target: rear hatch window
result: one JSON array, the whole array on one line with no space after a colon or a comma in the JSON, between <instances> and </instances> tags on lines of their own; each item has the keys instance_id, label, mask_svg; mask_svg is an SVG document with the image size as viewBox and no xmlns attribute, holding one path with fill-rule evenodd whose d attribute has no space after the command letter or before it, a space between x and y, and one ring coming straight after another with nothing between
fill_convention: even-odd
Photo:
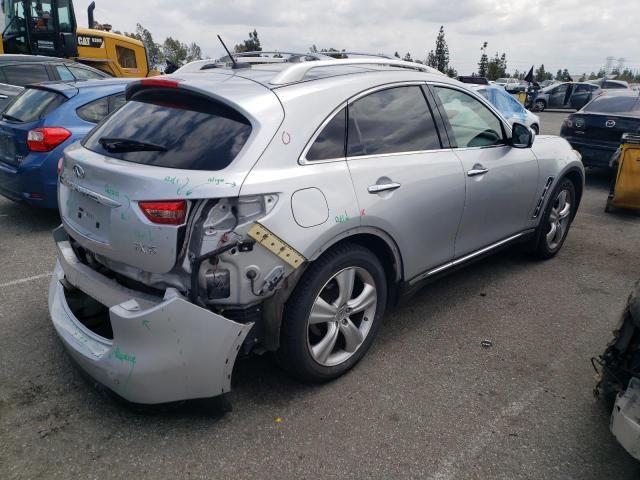
<instances>
[{"instance_id":1,"label":"rear hatch window","mask_svg":"<svg viewBox=\"0 0 640 480\"><path fill-rule=\"evenodd\" d=\"M251 133L251 124L245 117L235 110L210 98L174 89L150 89L139 92L118 111L95 129L84 141L84 147L97 153L134 163L171 168L197 170L222 170L232 162L244 146Z\"/></svg>"},{"instance_id":2,"label":"rear hatch window","mask_svg":"<svg viewBox=\"0 0 640 480\"><path fill-rule=\"evenodd\" d=\"M640 97L634 96L624 96L616 97L605 96L597 98L584 107L583 111L588 112L616 115L615 114L623 115L628 114L640 116Z\"/></svg>"},{"instance_id":3,"label":"rear hatch window","mask_svg":"<svg viewBox=\"0 0 640 480\"><path fill-rule=\"evenodd\" d=\"M2 114L4 119L14 122L25 123L34 122L40 120L64 103L67 99L64 95L50 90L32 89L27 89L19 95L15 99Z\"/></svg>"}]
</instances>

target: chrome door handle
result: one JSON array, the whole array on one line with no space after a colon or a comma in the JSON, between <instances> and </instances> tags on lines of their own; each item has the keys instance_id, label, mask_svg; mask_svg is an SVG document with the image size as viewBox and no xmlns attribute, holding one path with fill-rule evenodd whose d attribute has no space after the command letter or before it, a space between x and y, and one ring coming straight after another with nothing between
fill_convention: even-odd
<instances>
[{"instance_id":1,"label":"chrome door handle","mask_svg":"<svg viewBox=\"0 0 640 480\"><path fill-rule=\"evenodd\" d=\"M372 194L375 194L380 193L386 191L390 191L395 190L401 187L401 183L390 182L392 183L380 184L376 184L368 187L368 192Z\"/></svg>"},{"instance_id":2,"label":"chrome door handle","mask_svg":"<svg viewBox=\"0 0 640 480\"><path fill-rule=\"evenodd\" d=\"M475 164L472 169L467 172L467 175L470 177L486 174L489 170L489 169L482 166L483 165Z\"/></svg>"}]
</instances>

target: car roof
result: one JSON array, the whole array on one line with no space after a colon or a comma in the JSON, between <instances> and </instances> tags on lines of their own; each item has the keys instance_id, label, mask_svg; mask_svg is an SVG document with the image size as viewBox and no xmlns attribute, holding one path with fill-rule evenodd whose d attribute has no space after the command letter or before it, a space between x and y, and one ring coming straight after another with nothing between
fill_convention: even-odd
<instances>
[{"instance_id":1,"label":"car roof","mask_svg":"<svg viewBox=\"0 0 640 480\"><path fill-rule=\"evenodd\" d=\"M436 70L423 65L400 61L377 59L360 59L356 60L339 60L292 63L279 63L257 64L250 67L237 69L229 68L218 68L193 73L189 72L189 79L195 79L199 76L213 75L213 73L237 77L258 83L269 89L274 89L294 84L310 82L316 80L358 74L364 76L371 75L381 72L406 72L419 73L424 76L424 80L448 78ZM187 76L187 72L175 72L176 77Z\"/></svg>"},{"instance_id":2,"label":"car roof","mask_svg":"<svg viewBox=\"0 0 640 480\"><path fill-rule=\"evenodd\" d=\"M71 63L69 64L77 63L72 60L64 58L43 56L39 55L8 54L3 54L5 55L0 55L0 63L8 62L13 63Z\"/></svg>"}]
</instances>

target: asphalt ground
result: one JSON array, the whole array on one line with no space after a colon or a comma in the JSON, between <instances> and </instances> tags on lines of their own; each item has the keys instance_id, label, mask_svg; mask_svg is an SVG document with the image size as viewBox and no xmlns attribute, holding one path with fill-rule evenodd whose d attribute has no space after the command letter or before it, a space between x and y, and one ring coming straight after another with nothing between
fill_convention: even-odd
<instances>
[{"instance_id":1,"label":"asphalt ground","mask_svg":"<svg viewBox=\"0 0 640 480\"><path fill-rule=\"evenodd\" d=\"M322 386L296 383L263 356L237 362L231 397L233 412L215 417L189 403L177 408L134 409L111 400L90 387L71 364L47 316L47 287L55 256L50 232L59 222L57 216L0 199L0 479L73 478L279 478L572 479L638 480L640 467L617 443L608 430L609 412L592 395L594 375L589 359L604 350L634 282L640 277L640 216L603 213L609 180L604 171L589 171L584 200L562 251L555 259L538 263L514 248L498 254L429 286L410 301L388 315L379 336L364 360L344 377ZM542 113L543 133L558 133L564 113ZM487 339L492 347L480 346Z\"/></svg>"}]
</instances>

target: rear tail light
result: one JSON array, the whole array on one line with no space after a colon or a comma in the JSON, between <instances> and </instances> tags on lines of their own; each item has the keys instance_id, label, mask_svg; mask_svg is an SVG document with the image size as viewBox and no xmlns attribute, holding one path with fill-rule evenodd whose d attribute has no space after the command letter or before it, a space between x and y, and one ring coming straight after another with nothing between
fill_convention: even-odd
<instances>
[{"instance_id":1,"label":"rear tail light","mask_svg":"<svg viewBox=\"0 0 640 480\"><path fill-rule=\"evenodd\" d=\"M28 132L27 144L30 151L35 152L49 152L61 144L71 136L71 132L61 127L46 127L44 128L38 128Z\"/></svg>"},{"instance_id":2,"label":"rear tail light","mask_svg":"<svg viewBox=\"0 0 640 480\"><path fill-rule=\"evenodd\" d=\"M157 224L180 225L184 222L186 216L187 204L185 200L178 200L174 201L144 201L138 202L139 207L147 218L152 222Z\"/></svg>"}]
</instances>

